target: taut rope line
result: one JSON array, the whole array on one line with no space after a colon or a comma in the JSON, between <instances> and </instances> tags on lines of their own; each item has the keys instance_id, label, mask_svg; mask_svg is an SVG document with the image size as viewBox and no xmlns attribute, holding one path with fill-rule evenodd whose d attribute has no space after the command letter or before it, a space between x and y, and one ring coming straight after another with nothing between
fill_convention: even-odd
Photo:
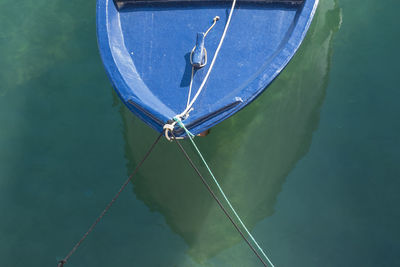
<instances>
[{"instance_id":1,"label":"taut rope line","mask_svg":"<svg viewBox=\"0 0 400 267\"><path fill-rule=\"evenodd\" d=\"M190 100L193 82L194 72L194 68L192 65L191 79L189 89L188 97L186 107L184 111L178 115L173 118L185 119L188 114L192 109L193 104L197 99L204 87L207 81L212 70L223 43L232 18L233 12L235 8L237 0L233 0L231 8L226 25L217 48L205 77L202 82L198 90L192 100ZM163 127L166 139L169 141L172 141L168 134L173 131L176 121L175 121L171 123L166 123ZM206 31L205 36L206 36L220 18L221 17L217 16L213 20L212 26ZM191 59L195 46L191 52L190 59Z\"/></svg>"},{"instance_id":2,"label":"taut rope line","mask_svg":"<svg viewBox=\"0 0 400 267\"><path fill-rule=\"evenodd\" d=\"M122 192L130 182L132 177L137 173L139 169L143 164L153 150L155 146L159 141L162 135L161 133L156 139L147 152L143 158L137 166L133 172L127 179L121 187L120 189L103 211L96 220L90 227L88 230L76 244L65 258L58 263L58 267L63 267L64 265L78 248L87 237L93 230L107 212L118 198Z\"/></svg>"},{"instance_id":3,"label":"taut rope line","mask_svg":"<svg viewBox=\"0 0 400 267\"><path fill-rule=\"evenodd\" d=\"M229 14L228 19L219 43L209 68L204 79L192 100L190 101L193 82L194 70L194 65L192 66L192 70L186 109L181 113L177 115L170 121L165 124L163 128L166 139L172 142L171 137L175 140L193 168L200 177L210 193L237 230L255 254L266 267L267 264L253 246L247 239L221 203L209 186L199 171L178 141L174 133L174 128L177 123L182 128L183 128L194 147L207 169L214 182L231 210L259 251L272 267L274 267L273 264L247 228L225 194L194 141L193 142L194 135L189 132L182 122L182 119L186 119L192 109L192 107L203 89L209 77L221 48L231 21L237 0L233 0L231 9ZM212 26L207 30L206 35L215 25L217 17L216 17ZM190 56L191 57L196 47L195 45Z\"/></svg>"},{"instance_id":4,"label":"taut rope line","mask_svg":"<svg viewBox=\"0 0 400 267\"><path fill-rule=\"evenodd\" d=\"M218 189L222 195L229 207L232 211L237 219L245 230L245 231L254 243L258 249L271 266L274 267L273 263L271 261L267 255L266 255L261 247L255 239L247 228L234 208L228 198L225 194L216 178L207 163L197 146L194 141L194 135L187 129L179 118L174 118L175 122L185 131L192 144L197 152L203 163L206 167L215 184L216 184ZM174 137L173 133L171 132L172 136ZM263 260L263 264L265 265L265 263ZM256 254L258 256L259 256L257 252ZM252 245L251 248L253 249Z\"/></svg>"},{"instance_id":5,"label":"taut rope line","mask_svg":"<svg viewBox=\"0 0 400 267\"><path fill-rule=\"evenodd\" d=\"M185 117L185 116L190 110L194 103L197 99L204 87L207 81L215 63L217 57L219 53L225 38L228 28L229 28L234 9L235 9L236 3L237 0L233 0L232 6L229 15L227 22L222 35L219 43L208 70L205 77L202 82L198 90L193 98L187 106L185 110L183 112L176 116L176 117L181 118ZM212 26L206 33L208 34L209 30L215 25L215 21L214 19L214 23Z\"/></svg>"},{"instance_id":6,"label":"taut rope line","mask_svg":"<svg viewBox=\"0 0 400 267\"><path fill-rule=\"evenodd\" d=\"M186 108L187 107L188 107L190 103L191 94L193 82L194 74L195 67L193 66L192 57L194 52L196 48L196 46L194 46L190 54L190 62L192 65L191 79L190 82L188 95ZM211 30L216 24L217 22L220 18L221 17L217 16L213 18L213 23L205 33L204 36L205 39L206 37ZM206 48L204 48L205 58L204 62L200 67L200 68L206 65L207 63L207 52ZM187 112L190 112L190 108L189 111Z\"/></svg>"},{"instance_id":7,"label":"taut rope line","mask_svg":"<svg viewBox=\"0 0 400 267\"><path fill-rule=\"evenodd\" d=\"M264 266L268 266L253 246L245 236L233 219L229 214L219 199L212 190L210 186L202 175L199 170L193 162L190 157L185 150L178 140L179 139L175 139L175 135L171 132L172 136L176 142L179 148L182 152L189 163L198 175L210 194L218 204L219 206L235 228L243 239L254 253Z\"/></svg>"}]
</instances>

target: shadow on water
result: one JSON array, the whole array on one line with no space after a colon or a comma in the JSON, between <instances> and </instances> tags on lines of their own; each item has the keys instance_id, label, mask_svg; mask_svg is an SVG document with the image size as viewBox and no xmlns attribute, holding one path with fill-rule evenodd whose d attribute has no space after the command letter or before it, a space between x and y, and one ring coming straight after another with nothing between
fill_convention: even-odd
<instances>
[{"instance_id":1,"label":"shadow on water","mask_svg":"<svg viewBox=\"0 0 400 267\"><path fill-rule=\"evenodd\" d=\"M257 223L273 214L276 201L288 174L292 171L296 164L307 152L310 146L313 133L318 127L320 109L325 97L330 65L333 36L340 26L341 12L336 0L330 0L321 2L314 21L302 46L289 65L264 94L243 111L212 129L211 134L205 138L197 138L196 141L232 202L251 231ZM216 205L174 144L163 141L156 149L150 159L151 163L146 164L134 182L134 194L153 211L161 213L172 230L184 239L188 247L187 253L196 261L201 263L241 241L240 237ZM157 134L134 117L125 107L121 107L126 145L126 155L131 172ZM199 166L201 164L188 142L184 143Z\"/></svg>"}]
</instances>

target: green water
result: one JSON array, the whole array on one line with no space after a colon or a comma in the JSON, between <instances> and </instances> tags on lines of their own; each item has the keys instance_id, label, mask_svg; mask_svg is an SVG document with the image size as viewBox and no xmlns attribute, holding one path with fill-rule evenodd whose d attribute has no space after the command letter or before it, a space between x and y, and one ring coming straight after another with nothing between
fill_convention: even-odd
<instances>
[{"instance_id":1,"label":"green water","mask_svg":"<svg viewBox=\"0 0 400 267\"><path fill-rule=\"evenodd\" d=\"M267 91L248 108L213 129L210 136L196 140L224 188L251 231L277 266L400 266L400 208L400 164L400 120L398 60L399 29L397 19L398 1L322 0L306 40L291 63ZM0 192L0 266L52 266L67 253L107 203L146 151L156 134L126 110L113 92L98 54L95 32L95 1L79 1L43 0L19 2L4 0L0 2ZM221 213L175 146L163 140L128 189L66 266L259 266L258 261Z\"/></svg>"}]
</instances>

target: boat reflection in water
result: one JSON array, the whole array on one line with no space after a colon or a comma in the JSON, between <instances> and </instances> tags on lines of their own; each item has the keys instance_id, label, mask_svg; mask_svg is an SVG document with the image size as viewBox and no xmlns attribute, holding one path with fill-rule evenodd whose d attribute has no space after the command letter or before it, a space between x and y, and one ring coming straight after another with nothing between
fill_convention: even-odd
<instances>
[{"instance_id":1,"label":"boat reflection in water","mask_svg":"<svg viewBox=\"0 0 400 267\"><path fill-rule=\"evenodd\" d=\"M209 136L196 138L197 143L233 205L251 231L258 222L273 214L276 201L286 177L296 164L307 152L310 146L313 132L318 128L320 109L325 97L330 65L332 39L340 24L341 14L336 0L327 0L321 2L307 36L298 52L287 67L262 96L241 112L213 128ZM133 193L153 211L161 213L172 230L183 238L188 246L188 254L196 261L201 263L241 241L240 237L206 190L175 144L163 141L158 146L135 180ZM125 107L121 107L126 145L126 154L130 173L155 138L157 134L129 112ZM189 143L185 141L185 146L191 153L197 164L202 165ZM205 168L201 168L202 173L206 174Z\"/></svg>"}]
</instances>

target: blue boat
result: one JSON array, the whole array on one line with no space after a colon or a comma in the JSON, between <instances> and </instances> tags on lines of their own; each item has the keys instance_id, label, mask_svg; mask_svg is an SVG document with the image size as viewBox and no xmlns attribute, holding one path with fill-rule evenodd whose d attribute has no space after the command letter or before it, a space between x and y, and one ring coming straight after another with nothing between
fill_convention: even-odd
<instances>
[{"instance_id":1,"label":"blue boat","mask_svg":"<svg viewBox=\"0 0 400 267\"><path fill-rule=\"evenodd\" d=\"M290 61L304 39L318 4L317 0L142 0L97 0L97 31L100 53L108 75L117 93L129 110L158 132L162 133L167 126L172 127L175 136L184 137L186 132L174 124L174 118L180 120L194 134L199 134L231 116L246 106L261 94Z\"/></svg>"}]
</instances>

